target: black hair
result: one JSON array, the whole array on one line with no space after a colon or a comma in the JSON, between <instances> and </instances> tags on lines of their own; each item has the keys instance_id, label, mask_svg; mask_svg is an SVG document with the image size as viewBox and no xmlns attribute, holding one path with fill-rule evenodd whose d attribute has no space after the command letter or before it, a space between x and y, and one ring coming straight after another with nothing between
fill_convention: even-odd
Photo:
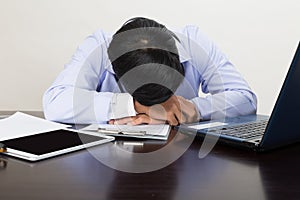
<instances>
[{"instance_id":1,"label":"black hair","mask_svg":"<svg viewBox=\"0 0 300 200\"><path fill-rule=\"evenodd\" d=\"M165 101L171 97L183 79L184 75L184 69L180 62L175 40L178 40L177 36L163 25L153 20L145 18L139 17L137 18L133 18L124 23L120 29L114 34L111 42L108 48L108 54L117 78L127 91L132 95L135 100L144 105L149 106L161 103ZM134 77L130 76L122 79L126 74L135 68L138 74L134 74ZM151 82L147 81L150 76L156 81ZM133 86L139 80L141 84L137 87ZM145 80L144 84L140 81ZM143 66L142 70L139 69Z\"/></svg>"}]
</instances>

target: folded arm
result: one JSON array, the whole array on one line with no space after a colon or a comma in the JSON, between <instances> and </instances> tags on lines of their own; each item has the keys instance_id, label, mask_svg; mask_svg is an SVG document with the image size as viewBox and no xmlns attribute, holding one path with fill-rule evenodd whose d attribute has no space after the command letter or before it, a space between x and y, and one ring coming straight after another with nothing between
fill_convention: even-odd
<instances>
[{"instance_id":1,"label":"folded arm","mask_svg":"<svg viewBox=\"0 0 300 200\"><path fill-rule=\"evenodd\" d=\"M135 111L133 105L133 98L127 93L121 93L117 91L118 88L113 74L107 70L107 67L110 63L107 56L106 51L108 43L103 32L99 31L93 35L88 37L78 48L70 61L59 75L51 86L45 93L43 97L43 105L45 117L50 120L67 123L78 124L101 123L106 122L110 119L114 118L118 118L135 115ZM108 83L103 83L104 78Z\"/></svg>"},{"instance_id":2,"label":"folded arm","mask_svg":"<svg viewBox=\"0 0 300 200\"><path fill-rule=\"evenodd\" d=\"M189 48L193 66L196 68L201 75L201 91L208 95L205 97L197 97L192 99L192 101L197 107L201 115L201 119L206 120L225 117L234 117L240 115L255 114L257 107L257 101L256 96L252 91L247 83L228 59L215 44L196 27L190 27L186 29L190 36L189 40L190 48Z\"/></svg>"}]
</instances>

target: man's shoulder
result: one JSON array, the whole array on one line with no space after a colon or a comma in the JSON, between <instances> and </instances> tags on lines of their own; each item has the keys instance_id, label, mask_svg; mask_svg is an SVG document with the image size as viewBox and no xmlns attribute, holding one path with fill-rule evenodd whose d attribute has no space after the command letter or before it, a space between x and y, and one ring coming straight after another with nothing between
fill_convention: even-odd
<instances>
[{"instance_id":1,"label":"man's shoulder","mask_svg":"<svg viewBox=\"0 0 300 200\"><path fill-rule=\"evenodd\" d=\"M169 29L174 32L179 39L181 44L186 48L184 49L190 50L194 47L197 46L208 50L211 45L211 40L198 26L194 25L186 25L181 28L173 29Z\"/></svg>"},{"instance_id":2,"label":"man's shoulder","mask_svg":"<svg viewBox=\"0 0 300 200\"><path fill-rule=\"evenodd\" d=\"M191 41L195 42L199 45L201 46L204 45L208 45L211 43L211 39L203 32L202 31L198 26L194 25L186 25L181 28L177 29L171 29L183 43L185 42L189 44Z\"/></svg>"},{"instance_id":3,"label":"man's shoulder","mask_svg":"<svg viewBox=\"0 0 300 200\"><path fill-rule=\"evenodd\" d=\"M176 33L182 34L187 36L188 37L192 36L193 35L195 34L190 35L192 34L190 33L202 32L198 26L189 24L190 25L186 25L182 27L176 28L170 28L170 30Z\"/></svg>"},{"instance_id":4,"label":"man's shoulder","mask_svg":"<svg viewBox=\"0 0 300 200\"><path fill-rule=\"evenodd\" d=\"M91 37L96 40L98 44L107 44L107 46L110 42L112 38L112 34L103 30L104 29L98 29L88 37Z\"/></svg>"},{"instance_id":5,"label":"man's shoulder","mask_svg":"<svg viewBox=\"0 0 300 200\"><path fill-rule=\"evenodd\" d=\"M197 25L189 24L187 25L185 25L182 29L185 31L191 31L200 30L200 29Z\"/></svg>"}]
</instances>

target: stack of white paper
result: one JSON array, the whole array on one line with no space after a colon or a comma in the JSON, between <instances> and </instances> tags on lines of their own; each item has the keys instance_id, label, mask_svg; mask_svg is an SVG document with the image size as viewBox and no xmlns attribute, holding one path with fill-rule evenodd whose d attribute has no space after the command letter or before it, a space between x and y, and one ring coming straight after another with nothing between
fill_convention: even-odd
<instances>
[{"instance_id":1,"label":"stack of white paper","mask_svg":"<svg viewBox=\"0 0 300 200\"><path fill-rule=\"evenodd\" d=\"M60 124L36 117L24 113L18 112L16 112L16 113L7 118L3 119L0 120L0 141L27 136L29 135L33 135L41 133L60 129L65 128L70 126L68 125Z\"/></svg>"}]
</instances>

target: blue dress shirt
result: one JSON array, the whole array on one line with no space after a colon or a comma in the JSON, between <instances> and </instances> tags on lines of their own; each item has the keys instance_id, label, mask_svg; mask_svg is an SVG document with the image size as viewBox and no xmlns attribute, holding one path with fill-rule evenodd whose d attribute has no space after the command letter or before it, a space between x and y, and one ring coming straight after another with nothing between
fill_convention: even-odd
<instances>
[{"instance_id":1,"label":"blue dress shirt","mask_svg":"<svg viewBox=\"0 0 300 200\"><path fill-rule=\"evenodd\" d=\"M43 105L45 117L50 120L62 122L79 124L84 123L102 123L114 118L118 118L135 115L132 96L127 93L121 93L119 87L115 78L113 69L107 54L107 49L111 40L112 35L105 33L101 30L99 30L87 38L78 48L70 61L59 75L51 86L45 93L43 97ZM183 97L193 102L198 110L200 115L203 120L227 116L232 117L240 115L252 114L256 112L257 101L255 95L251 90L246 82L222 52L218 49L214 43L195 26L187 26L182 29L173 32L177 35L180 41L176 43L179 53L180 61L184 67L185 73L185 79L179 87L175 94ZM206 95L199 97L199 88Z\"/></svg>"}]
</instances>

